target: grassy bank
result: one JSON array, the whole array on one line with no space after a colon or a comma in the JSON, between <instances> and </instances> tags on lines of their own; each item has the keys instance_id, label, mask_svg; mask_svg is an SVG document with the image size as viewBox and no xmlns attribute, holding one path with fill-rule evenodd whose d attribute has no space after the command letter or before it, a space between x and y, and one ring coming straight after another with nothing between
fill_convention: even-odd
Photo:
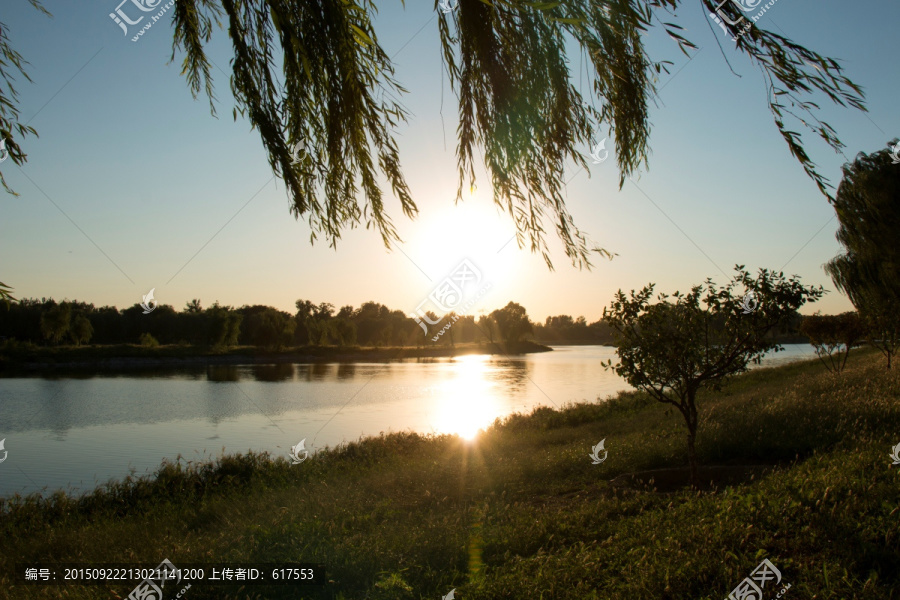
<instances>
[{"instance_id":1,"label":"grassy bank","mask_svg":"<svg viewBox=\"0 0 900 600\"><path fill-rule=\"evenodd\" d=\"M704 464L730 467L702 472L710 477L746 477L746 481L696 492L676 487L685 461L685 437L681 416L637 393L623 394L604 404L583 404L506 418L470 444L452 436L425 437L413 434L382 436L322 452L299 465L259 454L223 457L216 465L183 463L163 465L156 479L120 481L79 500L60 495L44 500L15 498L3 504L0 519L0 596L20 599L45 598L92 599L123 597L135 586L49 588L13 586L9 573L17 560L159 563L165 557L174 562L316 562L326 564L331 581L322 598L385 600L439 599L455 587L457 599L722 599L765 558L769 558L791 585L783 599L900 599L900 470L890 466L889 449L900 441L900 370L886 372L878 351L864 350L852 354L845 374L835 378L814 361L746 373L719 395L702 395L698 452ZM189 600L301 598L302 588L215 587L197 584L183 597ZM588 457L591 446L605 437L608 460L595 466Z\"/></svg>"},{"instance_id":2,"label":"grassy bank","mask_svg":"<svg viewBox=\"0 0 900 600\"><path fill-rule=\"evenodd\" d=\"M277 350L248 346L222 348L185 345L167 345L152 347L130 344L71 346L42 346L10 342L0 343L0 369L89 368L110 369L149 366L175 366L187 364L234 364L257 363L324 362L330 361L353 362L381 361L404 358L433 358L477 354L518 354L551 351L549 347L526 341L508 347L500 344L457 344L453 346L438 345L395 347L326 346L291 347Z\"/></svg>"}]
</instances>

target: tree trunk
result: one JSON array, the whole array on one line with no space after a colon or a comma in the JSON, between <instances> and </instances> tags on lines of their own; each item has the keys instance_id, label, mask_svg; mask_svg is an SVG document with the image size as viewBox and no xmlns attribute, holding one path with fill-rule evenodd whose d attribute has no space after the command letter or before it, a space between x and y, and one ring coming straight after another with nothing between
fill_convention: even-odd
<instances>
[{"instance_id":1,"label":"tree trunk","mask_svg":"<svg viewBox=\"0 0 900 600\"><path fill-rule=\"evenodd\" d=\"M691 484L694 489L699 489L700 483L698 468L698 462L695 445L698 420L695 402L695 391L690 387L687 392L687 406L684 414L687 422L688 430L688 454L690 469Z\"/></svg>"},{"instance_id":2,"label":"tree trunk","mask_svg":"<svg viewBox=\"0 0 900 600\"><path fill-rule=\"evenodd\" d=\"M695 427L693 430L689 429L688 438L688 454L690 469L691 486L695 489L699 489L700 482L699 479L698 464L695 447Z\"/></svg>"}]
</instances>

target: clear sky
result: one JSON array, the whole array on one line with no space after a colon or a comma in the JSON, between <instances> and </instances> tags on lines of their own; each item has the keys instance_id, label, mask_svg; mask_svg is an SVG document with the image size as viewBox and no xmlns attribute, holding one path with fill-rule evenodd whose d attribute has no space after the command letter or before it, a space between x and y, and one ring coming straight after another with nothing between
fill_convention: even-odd
<instances>
[{"instance_id":1,"label":"clear sky","mask_svg":"<svg viewBox=\"0 0 900 600\"><path fill-rule=\"evenodd\" d=\"M661 30L647 34L652 58L675 62L671 75L661 77L660 103L652 110L650 167L620 191L613 158L585 172L571 169L567 203L581 229L617 256L612 262L598 257L591 272L573 269L554 236L550 238L556 271L548 271L540 257L516 246L512 221L493 207L487 179L480 173L476 194L456 207L456 104L442 68L434 4L424 0L382 2L375 25L383 47L395 58L398 79L410 92L402 99L412 116L397 132L405 174L421 213L414 222L404 218L395 199L387 203L404 243L388 252L377 234L362 227L345 233L336 251L320 242L311 247L307 222L291 217L285 188L268 166L260 138L245 120L232 120L233 99L225 73L214 68L219 119L211 117L205 97L193 100L180 73L180 55L169 65L173 28L168 14L134 44L108 16L119 3L115 0L47 1L53 19L42 16L24 0L4 0L1 19L13 44L29 62L33 84L19 81L22 119L40 132L23 143L29 160L21 170L9 160L0 166L10 186L22 195L0 197L0 280L14 287L16 297L51 297L127 307L155 287L157 301L180 308L191 298L230 305L267 304L292 312L296 298L356 306L370 299L410 313L441 279L467 256L494 285L477 308L489 311L512 300L523 304L534 321L562 313L597 320L617 289L637 289L650 282L669 294L711 278L723 284L736 264L800 275L804 283L834 288L821 266L839 251L833 210L788 151L769 114L762 75L709 20L697 1L687 1L676 18L699 49L690 61ZM897 33L900 4L878 0L778 0L758 23L827 56L841 59L849 77L864 87L870 114L836 107L820 96L821 114L848 146L843 157L807 134L807 151L836 187L841 165L861 151L875 152L900 133ZM853 307L834 290L802 312L836 313ZM228 73L230 44L221 30L212 41L211 58Z\"/></svg>"}]
</instances>

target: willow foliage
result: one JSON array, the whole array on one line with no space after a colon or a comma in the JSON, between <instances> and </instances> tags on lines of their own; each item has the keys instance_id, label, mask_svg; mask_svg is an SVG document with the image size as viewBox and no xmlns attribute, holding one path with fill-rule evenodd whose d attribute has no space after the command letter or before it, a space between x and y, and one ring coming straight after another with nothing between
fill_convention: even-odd
<instances>
[{"instance_id":1,"label":"willow foliage","mask_svg":"<svg viewBox=\"0 0 900 600\"><path fill-rule=\"evenodd\" d=\"M844 166L842 179L833 204L840 224L836 237L846 251L825 264L825 270L832 278L838 289L846 294L860 312L867 313L889 307L894 316L900 306L900 244L897 239L900 228L900 166L894 164L889 151L885 149L871 154L860 153L854 161Z\"/></svg>"},{"instance_id":2,"label":"willow foliage","mask_svg":"<svg viewBox=\"0 0 900 600\"><path fill-rule=\"evenodd\" d=\"M727 16L730 23L743 17L735 2L720 4L714 0L568 0L564 2L517 0L460 0L453 11L442 12L434 0L445 69L459 101L457 201L466 185L474 182L476 157L480 150L493 187L495 202L515 219L519 245L529 244L552 268L545 239L548 226L554 228L574 265L589 268L592 252L611 257L608 251L593 246L575 225L564 201L566 165L588 168L584 155L606 127L615 142L621 184L648 158L649 110L659 76L672 62L651 60L643 44L646 32L661 26L687 56L696 47L672 20L681 4ZM386 246L399 239L386 209L383 184L388 184L407 218L418 211L403 175L395 135L408 114L398 99L405 91L394 76L394 65L381 46L372 23L377 0L178 0L174 7L173 59L183 53L183 71L193 96L205 93L215 114L212 67L205 51L216 25L225 28L233 48L231 87L237 102L233 116L244 115L258 129L274 172L285 180L294 216L308 218L314 240L323 235L334 246L344 229L363 223L379 232ZM864 110L862 90L843 75L839 63L745 20L749 29L737 38L736 49L747 55L763 73L774 120L790 150L822 192L830 197L829 186L805 151L800 134L788 128L788 118L800 123L837 151L843 147L834 130L815 116L819 108L809 97L821 93L837 104ZM583 98L572 84L573 44L587 61L591 78L589 98ZM18 56L5 46L0 72L5 79L9 62L18 67ZM16 162L24 159L13 142L10 150ZM10 104L8 94L1 98L4 118ZM10 123L4 119L2 135L9 138ZM598 98L604 99L601 110L593 108Z\"/></svg>"},{"instance_id":3,"label":"willow foliage","mask_svg":"<svg viewBox=\"0 0 900 600\"><path fill-rule=\"evenodd\" d=\"M16 74L31 82L26 70L27 61L10 44L5 23L0 22L0 156L4 160L10 157L14 163L22 166L28 157L17 142L14 133L20 138L30 135L38 136L34 128L19 122L18 91L15 86ZM49 12L44 8L38 0L29 0L30 4L45 15L50 16ZM18 195L8 185L0 170L0 183L8 194ZM0 283L0 301L7 297Z\"/></svg>"}]
</instances>

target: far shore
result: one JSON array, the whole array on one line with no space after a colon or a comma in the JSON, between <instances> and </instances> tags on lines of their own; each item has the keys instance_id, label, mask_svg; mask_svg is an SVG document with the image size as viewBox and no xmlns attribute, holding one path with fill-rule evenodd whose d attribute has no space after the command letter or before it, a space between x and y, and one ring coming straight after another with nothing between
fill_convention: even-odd
<instances>
[{"instance_id":1,"label":"far shore","mask_svg":"<svg viewBox=\"0 0 900 600\"><path fill-rule=\"evenodd\" d=\"M485 354L516 355L552 351L550 347L526 340L509 346L497 343L475 344L458 344L454 346L404 347L311 346L273 350L244 346L225 349L205 348L181 345L150 347L135 345L108 345L45 347L29 345L0 348L0 372L29 371L52 369L97 369L108 370L142 368L215 365L344 362L378 362L399 359L422 358L442 358L466 355Z\"/></svg>"}]
</instances>

